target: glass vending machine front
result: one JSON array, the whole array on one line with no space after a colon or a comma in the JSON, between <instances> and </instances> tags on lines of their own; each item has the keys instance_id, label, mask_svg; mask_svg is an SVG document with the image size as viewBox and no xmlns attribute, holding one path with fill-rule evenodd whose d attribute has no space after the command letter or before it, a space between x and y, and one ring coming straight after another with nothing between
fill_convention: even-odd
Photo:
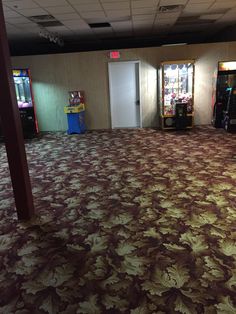
<instances>
[{"instance_id":1,"label":"glass vending machine front","mask_svg":"<svg viewBox=\"0 0 236 314\"><path fill-rule=\"evenodd\" d=\"M31 80L30 76L29 69L13 69L13 75L14 81L17 100L18 106L20 113L23 131L25 137L30 137L38 134L38 126L35 111L35 107L33 101L33 97L31 85Z\"/></svg>"},{"instance_id":2,"label":"glass vending machine front","mask_svg":"<svg viewBox=\"0 0 236 314\"><path fill-rule=\"evenodd\" d=\"M191 59L186 61L166 62L161 63L161 69L160 71L161 75L160 79L163 81L159 84L162 86L161 94L159 95L161 111L162 128L175 128L175 124L176 106L177 103L182 103L186 104L187 109L188 123L188 127L192 127L193 123L193 91L194 67L194 63Z\"/></svg>"}]
</instances>

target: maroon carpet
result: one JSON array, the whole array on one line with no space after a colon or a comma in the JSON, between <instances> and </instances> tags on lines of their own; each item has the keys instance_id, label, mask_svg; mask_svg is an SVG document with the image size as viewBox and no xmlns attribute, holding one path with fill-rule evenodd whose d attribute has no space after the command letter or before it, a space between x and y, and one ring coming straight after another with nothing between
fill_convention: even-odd
<instances>
[{"instance_id":1,"label":"maroon carpet","mask_svg":"<svg viewBox=\"0 0 236 314\"><path fill-rule=\"evenodd\" d=\"M0 313L24 314L31 313L72 313L119 313L146 314L177 313L236 314L236 135L209 127L205 127L186 132L163 132L150 129L121 130L93 132L83 135L67 135L63 133L50 133L26 143L27 154L37 215L31 222L17 222L4 145L0 143Z\"/></svg>"}]
</instances>

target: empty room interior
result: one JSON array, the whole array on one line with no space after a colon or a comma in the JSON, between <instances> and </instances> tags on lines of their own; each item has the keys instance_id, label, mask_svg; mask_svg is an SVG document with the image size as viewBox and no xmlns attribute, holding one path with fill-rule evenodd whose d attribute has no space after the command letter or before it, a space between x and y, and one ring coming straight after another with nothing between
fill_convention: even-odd
<instances>
[{"instance_id":1,"label":"empty room interior","mask_svg":"<svg viewBox=\"0 0 236 314\"><path fill-rule=\"evenodd\" d=\"M236 314L236 0L0 0L0 263L0 314L173 314Z\"/></svg>"}]
</instances>

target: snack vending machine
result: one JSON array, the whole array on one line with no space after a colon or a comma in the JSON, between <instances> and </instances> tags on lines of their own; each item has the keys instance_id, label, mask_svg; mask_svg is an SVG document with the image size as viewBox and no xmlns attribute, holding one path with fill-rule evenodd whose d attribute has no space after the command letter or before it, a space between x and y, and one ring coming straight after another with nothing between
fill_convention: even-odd
<instances>
[{"instance_id":1,"label":"snack vending machine","mask_svg":"<svg viewBox=\"0 0 236 314\"><path fill-rule=\"evenodd\" d=\"M159 72L159 94L160 116L162 129L180 129L191 128L193 127L194 113L194 60L185 60L183 61L165 62L161 63L161 66Z\"/></svg>"}]
</instances>

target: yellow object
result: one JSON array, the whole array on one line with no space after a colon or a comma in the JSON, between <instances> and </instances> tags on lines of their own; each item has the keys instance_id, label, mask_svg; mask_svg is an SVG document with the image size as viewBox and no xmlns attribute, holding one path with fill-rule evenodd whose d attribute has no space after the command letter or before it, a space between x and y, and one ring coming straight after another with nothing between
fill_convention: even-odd
<instances>
[{"instance_id":1,"label":"yellow object","mask_svg":"<svg viewBox=\"0 0 236 314\"><path fill-rule=\"evenodd\" d=\"M82 104L74 106L65 106L64 109L64 113L68 114L69 113L78 113L85 110L85 106L82 102Z\"/></svg>"}]
</instances>

